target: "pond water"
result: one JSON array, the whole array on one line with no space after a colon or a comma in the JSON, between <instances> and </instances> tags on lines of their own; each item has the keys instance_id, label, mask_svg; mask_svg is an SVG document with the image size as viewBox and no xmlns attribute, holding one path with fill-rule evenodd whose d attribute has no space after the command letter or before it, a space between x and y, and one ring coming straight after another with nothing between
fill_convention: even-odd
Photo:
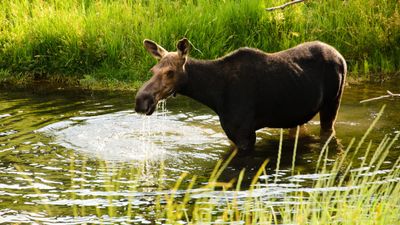
<instances>
[{"instance_id":1,"label":"pond water","mask_svg":"<svg viewBox=\"0 0 400 225\"><path fill-rule=\"evenodd\" d=\"M73 224L90 223L125 223L126 207L132 207L132 223L152 223L156 197L168 193L182 173L198 176L196 186L200 186L206 182L217 162L230 154L230 144L220 127L218 118L211 110L192 100L181 96L168 100L166 106L162 104L154 116L148 117L134 113L134 93L91 92L78 90L56 90L38 86L29 89L0 90L0 223L52 224L63 223ZM288 137L288 132L284 131L279 173L275 172L280 141L280 129L263 129L257 133L256 153L247 157L236 157L219 178L224 182L238 176L242 168L247 168L243 184L244 190L264 160L269 159L266 170L269 175L262 178L274 180L275 185L260 195L283 192L295 182L298 187L307 188L312 181L319 179L324 175L315 174L316 165L322 145L318 137L319 131L318 117L308 124L308 136L299 139L294 171L291 171L294 139ZM360 104L361 100L386 94L386 90L400 92L397 81L382 84L366 83L346 87L336 126L338 143L328 157L335 162L335 155L354 138L360 139L383 105L387 105L383 115L369 136L375 146L387 135L393 136L400 131L400 99L386 99ZM391 167L400 155L400 146L397 142L383 164ZM112 204L117 211L114 217L106 209ZM353 163L356 167L363 160L355 158Z\"/></svg>"}]
</instances>

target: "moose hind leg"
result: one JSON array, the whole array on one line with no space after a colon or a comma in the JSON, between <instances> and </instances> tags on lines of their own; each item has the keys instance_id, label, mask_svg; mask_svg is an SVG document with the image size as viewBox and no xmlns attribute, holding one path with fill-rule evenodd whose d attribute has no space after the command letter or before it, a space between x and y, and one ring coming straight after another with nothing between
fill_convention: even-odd
<instances>
[{"instance_id":1,"label":"moose hind leg","mask_svg":"<svg viewBox=\"0 0 400 225\"><path fill-rule=\"evenodd\" d=\"M321 128L320 132L321 136L325 136L329 137L331 135L335 135L335 131L334 127L336 120L337 115L339 108L340 102L340 98L338 98L330 102L326 102L319 112L320 118L320 126Z\"/></svg>"}]
</instances>

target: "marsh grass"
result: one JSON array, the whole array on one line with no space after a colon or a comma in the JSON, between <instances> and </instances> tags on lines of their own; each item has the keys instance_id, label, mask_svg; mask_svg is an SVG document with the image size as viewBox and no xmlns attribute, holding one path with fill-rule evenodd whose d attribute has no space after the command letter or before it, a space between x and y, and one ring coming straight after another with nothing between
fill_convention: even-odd
<instances>
[{"instance_id":1,"label":"marsh grass","mask_svg":"<svg viewBox=\"0 0 400 225\"><path fill-rule=\"evenodd\" d=\"M199 182L198 177L183 172L169 191L166 189L164 169L163 164L154 165L147 161L139 165L121 165L116 168L112 162L100 162L100 179L104 183L99 191L103 192L108 203L95 206L80 206L78 202L71 205L71 215L77 219L90 215L93 223L106 224L116 222L127 223L154 222L166 224L353 224L396 224L400 218L400 158L388 165L386 159L389 153L398 142L400 133L385 136L377 146L373 145L367 138L382 115L385 107L383 107L359 141L353 138L347 147L334 155L332 160L328 143L323 146L316 163L314 175L318 177L308 186L302 186L295 182L291 186L282 187L281 192L276 192L279 182L276 178L280 167L278 160L275 171L270 172L271 179L265 178L269 175L266 170L267 159L252 178L250 186L242 187L246 171L242 170L237 178L227 182L219 181L221 175L235 156L235 152L226 160L218 161L207 182ZM86 158L76 163L77 158L71 157L70 166L71 189L69 199L73 200L86 199L76 191L85 189ZM133 203L138 196L136 194L146 183L149 177L157 177L156 182L151 183L152 192L157 194L151 196L152 202L145 211L150 213L144 214L133 207ZM57 216L47 203L48 199L42 199L43 208L49 216ZM158 174L147 174L147 167L160 167ZM31 183L35 179L22 174L24 179ZM23 167L16 166L18 171L23 172ZM122 202L127 202L124 207L118 204ZM278 155L282 155L280 143ZM41 195L40 190L36 190L37 196ZM295 164L293 160L292 170Z\"/></svg>"},{"instance_id":2,"label":"marsh grass","mask_svg":"<svg viewBox=\"0 0 400 225\"><path fill-rule=\"evenodd\" d=\"M236 184L236 190L234 185L221 185L222 191L213 193L201 198L195 198L190 212L185 212L190 215L185 218L179 217L176 208L167 206L165 210L175 212L173 217L167 217L167 223L174 224L180 221L190 224L230 224L235 223L244 224L395 224L399 221L400 203L400 158L393 162L391 168L387 169L385 175L379 175L387 155L399 138L400 134L398 133L392 137L385 136L376 149L371 149L371 141L366 143L367 137L383 113L384 106L358 143L353 139L345 150L338 155L333 164L328 166L328 158L329 144L324 144L316 166L316 175L329 175L321 176L308 188L294 188L287 190L283 197L269 198L264 195L270 191L267 183L263 184L260 175L265 174L266 161L260 168L254 177L248 190L240 191L241 183L245 170L241 172ZM362 157L362 161L360 167L353 167L353 159L360 156L358 152L363 145L367 149ZM220 163L216 166L221 169L226 168ZM280 169L277 162L276 170ZM210 189L215 191L215 185ZM272 181L276 184L276 178Z\"/></svg>"},{"instance_id":3,"label":"marsh grass","mask_svg":"<svg viewBox=\"0 0 400 225\"><path fill-rule=\"evenodd\" d=\"M143 38L153 39L169 50L174 50L176 41L187 36L195 47L191 54L199 58L216 58L242 46L256 47L271 52L282 50L305 41L320 40L335 46L347 59L351 72L357 77L375 78L377 73L394 73L400 69L400 18L398 1L384 0L355 0L349 1L335 0L327 1L317 0L295 5L282 11L267 12L263 9L285 2L281 0L230 0L222 1L200 0L126 0L110 1L106 0L94 1L55 0L45 1L40 0L16 1L7 0L0 2L0 80L13 81L9 76L19 79L30 76L33 80L42 79L47 80L54 76L53 82L71 79L81 80L83 84L90 85L98 81L114 83L121 81L128 83L143 81L149 77L148 69L155 62L145 51L142 45Z\"/></svg>"}]
</instances>

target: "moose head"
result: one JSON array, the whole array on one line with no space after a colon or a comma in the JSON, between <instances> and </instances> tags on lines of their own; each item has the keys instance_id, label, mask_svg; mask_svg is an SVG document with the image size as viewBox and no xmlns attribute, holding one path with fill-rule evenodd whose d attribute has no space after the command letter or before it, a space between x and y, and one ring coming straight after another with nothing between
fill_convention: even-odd
<instances>
[{"instance_id":1,"label":"moose head","mask_svg":"<svg viewBox=\"0 0 400 225\"><path fill-rule=\"evenodd\" d=\"M177 51L173 52L169 52L153 41L149 40L144 40L144 46L151 55L158 60L158 63L150 69L153 75L139 90L136 96L136 101L135 112L151 115L155 111L158 101L165 99L172 95L174 95L187 80L187 75L185 70L185 66L190 48L190 43L185 37L177 43Z\"/></svg>"}]
</instances>

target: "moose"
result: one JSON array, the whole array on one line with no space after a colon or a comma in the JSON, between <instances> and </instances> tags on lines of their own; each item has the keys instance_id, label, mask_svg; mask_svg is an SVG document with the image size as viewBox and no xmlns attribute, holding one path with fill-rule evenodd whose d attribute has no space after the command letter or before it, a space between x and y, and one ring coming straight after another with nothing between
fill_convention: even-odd
<instances>
[{"instance_id":1,"label":"moose","mask_svg":"<svg viewBox=\"0 0 400 225\"><path fill-rule=\"evenodd\" d=\"M188 39L184 38L177 42L177 51L169 52L153 41L144 39L144 46L151 55L159 61L151 70L153 76L137 91L135 112L151 115L155 111L157 102L178 93L194 99L211 108L219 117L221 125L228 138L232 141L240 153L254 151L256 136L256 130L266 127L273 128L294 128L306 123L319 113L320 119L320 135L326 137L335 134L334 127L343 91L347 70L347 66L344 58L334 47L319 41L307 42L286 50L274 53L267 53L254 48L242 47L216 60L198 60L188 56L191 45Z\"/></svg>"}]
</instances>

